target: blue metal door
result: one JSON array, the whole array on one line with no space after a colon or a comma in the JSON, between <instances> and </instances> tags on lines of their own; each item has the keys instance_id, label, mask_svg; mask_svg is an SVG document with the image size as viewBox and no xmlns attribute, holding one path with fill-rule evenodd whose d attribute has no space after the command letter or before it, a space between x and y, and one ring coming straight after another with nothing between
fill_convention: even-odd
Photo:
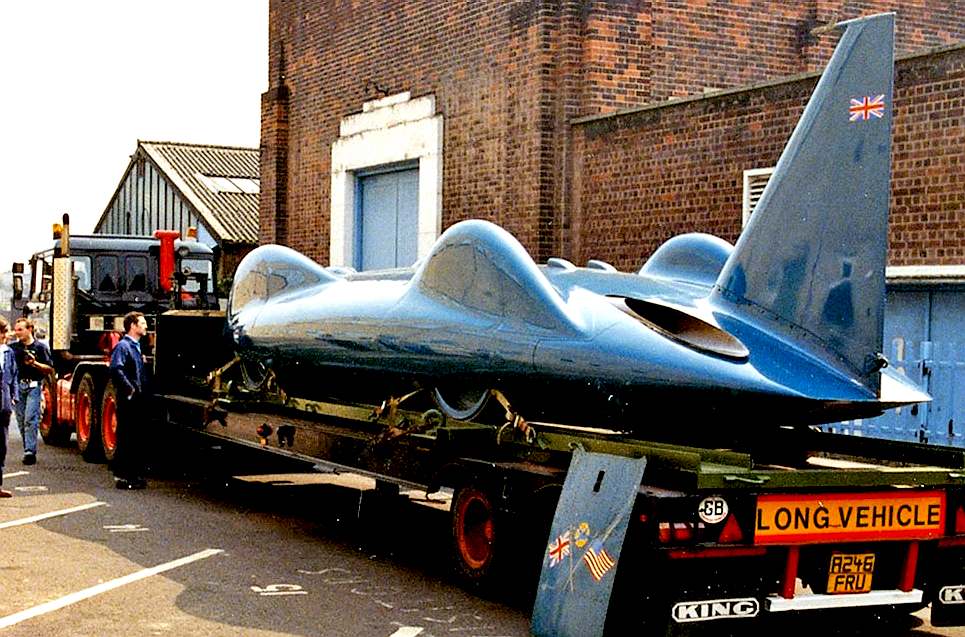
<instances>
[{"instance_id":1,"label":"blue metal door","mask_svg":"<svg viewBox=\"0 0 965 637\"><path fill-rule=\"evenodd\" d=\"M364 175L359 178L359 246L356 267L360 270L368 270L410 266L417 258L418 201L418 168Z\"/></svg>"},{"instance_id":2,"label":"blue metal door","mask_svg":"<svg viewBox=\"0 0 965 637\"><path fill-rule=\"evenodd\" d=\"M934 399L928 410L928 430L930 441L934 443L965 446L965 332L965 292L933 292L931 303L931 351L926 353L924 367L929 376L929 389Z\"/></svg>"},{"instance_id":3,"label":"blue metal door","mask_svg":"<svg viewBox=\"0 0 965 637\"><path fill-rule=\"evenodd\" d=\"M912 440L946 445L965 446L965 291L944 289L900 289L888 291L885 319L883 351L891 364L930 393L934 399L931 403L892 410L877 418L848 421L831 425L829 429L846 433L901 440Z\"/></svg>"}]
</instances>

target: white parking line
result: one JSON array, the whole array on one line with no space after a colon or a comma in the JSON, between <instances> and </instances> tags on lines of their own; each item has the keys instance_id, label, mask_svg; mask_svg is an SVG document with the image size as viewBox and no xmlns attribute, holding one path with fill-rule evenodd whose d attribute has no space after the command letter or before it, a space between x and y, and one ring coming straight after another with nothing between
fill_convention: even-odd
<instances>
[{"instance_id":1,"label":"white parking line","mask_svg":"<svg viewBox=\"0 0 965 637\"><path fill-rule=\"evenodd\" d=\"M57 517L97 507L106 505L106 503L101 501L94 502L66 509L54 511L16 520L0 523L0 529L2 529L29 524L46 519Z\"/></svg>"},{"instance_id":2,"label":"white parking line","mask_svg":"<svg viewBox=\"0 0 965 637\"><path fill-rule=\"evenodd\" d=\"M415 637L419 635L423 632L424 628L419 627L402 626L389 637Z\"/></svg>"},{"instance_id":3,"label":"white parking line","mask_svg":"<svg viewBox=\"0 0 965 637\"><path fill-rule=\"evenodd\" d=\"M25 475L29 475L29 471L17 471L14 472L3 474L3 479L17 477Z\"/></svg>"},{"instance_id":4,"label":"white parking line","mask_svg":"<svg viewBox=\"0 0 965 637\"><path fill-rule=\"evenodd\" d=\"M65 596L20 612L0 618L0 628L5 628L35 617L58 610L67 606L123 586L193 562L201 560L223 552L223 549L207 549L180 559L136 572Z\"/></svg>"}]
</instances>

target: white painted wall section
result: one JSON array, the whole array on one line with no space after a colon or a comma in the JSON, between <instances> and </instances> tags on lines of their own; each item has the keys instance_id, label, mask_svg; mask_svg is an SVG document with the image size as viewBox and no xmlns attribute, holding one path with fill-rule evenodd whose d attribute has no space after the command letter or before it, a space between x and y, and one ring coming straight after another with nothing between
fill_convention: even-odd
<instances>
[{"instance_id":1,"label":"white painted wall section","mask_svg":"<svg viewBox=\"0 0 965 637\"><path fill-rule=\"evenodd\" d=\"M362 112L345 117L340 124L340 137L332 145L330 235L330 265L353 266L355 259L356 207L355 196L357 171L405 161L419 161L418 258L426 255L441 232L443 137L443 116L436 114L435 97L427 96L411 100L408 91L365 103Z\"/></svg>"}]
</instances>

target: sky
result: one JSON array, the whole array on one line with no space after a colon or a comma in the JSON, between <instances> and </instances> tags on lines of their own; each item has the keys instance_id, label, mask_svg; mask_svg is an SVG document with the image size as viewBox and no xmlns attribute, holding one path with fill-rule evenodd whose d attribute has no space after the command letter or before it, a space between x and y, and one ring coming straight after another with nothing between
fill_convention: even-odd
<instances>
[{"instance_id":1,"label":"sky","mask_svg":"<svg viewBox=\"0 0 965 637\"><path fill-rule=\"evenodd\" d=\"M268 88L268 0L0 0L0 271L10 270L10 263L52 246L51 225L69 212L72 234L90 233L118 185L139 140L166 141L251 147L259 146L261 94Z\"/></svg>"}]
</instances>

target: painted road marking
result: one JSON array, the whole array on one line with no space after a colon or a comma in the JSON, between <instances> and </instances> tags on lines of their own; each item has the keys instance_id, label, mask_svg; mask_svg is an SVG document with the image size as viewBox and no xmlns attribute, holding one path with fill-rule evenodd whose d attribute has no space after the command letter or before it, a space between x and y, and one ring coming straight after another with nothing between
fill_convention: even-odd
<instances>
[{"instance_id":1,"label":"painted road marking","mask_svg":"<svg viewBox=\"0 0 965 637\"><path fill-rule=\"evenodd\" d=\"M150 531L149 527L143 527L137 524L126 524L122 525L105 525L103 528L111 533L120 533L139 532Z\"/></svg>"},{"instance_id":2,"label":"painted road marking","mask_svg":"<svg viewBox=\"0 0 965 637\"><path fill-rule=\"evenodd\" d=\"M3 479L17 477L25 475L29 475L29 471L17 471L11 473L3 474Z\"/></svg>"},{"instance_id":3,"label":"painted road marking","mask_svg":"<svg viewBox=\"0 0 965 637\"><path fill-rule=\"evenodd\" d=\"M424 628L419 627L402 626L389 637L415 637L419 635L423 632Z\"/></svg>"},{"instance_id":4,"label":"painted road marking","mask_svg":"<svg viewBox=\"0 0 965 637\"><path fill-rule=\"evenodd\" d=\"M262 596L297 595L306 595L307 591L303 590L300 585L288 584L270 584L266 587L250 586L252 591Z\"/></svg>"},{"instance_id":5,"label":"painted road marking","mask_svg":"<svg viewBox=\"0 0 965 637\"><path fill-rule=\"evenodd\" d=\"M180 559L136 572L65 596L20 612L0 618L0 628L5 628L35 617L52 612L73 604L120 587L212 556L223 552L223 549L207 549Z\"/></svg>"},{"instance_id":6,"label":"painted road marking","mask_svg":"<svg viewBox=\"0 0 965 637\"><path fill-rule=\"evenodd\" d=\"M106 505L106 503L101 501L94 502L66 509L59 510L16 520L0 523L0 529L24 525L47 519L66 515L71 513L78 512L97 507Z\"/></svg>"},{"instance_id":7,"label":"painted road marking","mask_svg":"<svg viewBox=\"0 0 965 637\"><path fill-rule=\"evenodd\" d=\"M16 491L21 492L29 493L46 492L48 491L48 487L40 485L32 485L28 486L18 486L14 488Z\"/></svg>"}]
</instances>

